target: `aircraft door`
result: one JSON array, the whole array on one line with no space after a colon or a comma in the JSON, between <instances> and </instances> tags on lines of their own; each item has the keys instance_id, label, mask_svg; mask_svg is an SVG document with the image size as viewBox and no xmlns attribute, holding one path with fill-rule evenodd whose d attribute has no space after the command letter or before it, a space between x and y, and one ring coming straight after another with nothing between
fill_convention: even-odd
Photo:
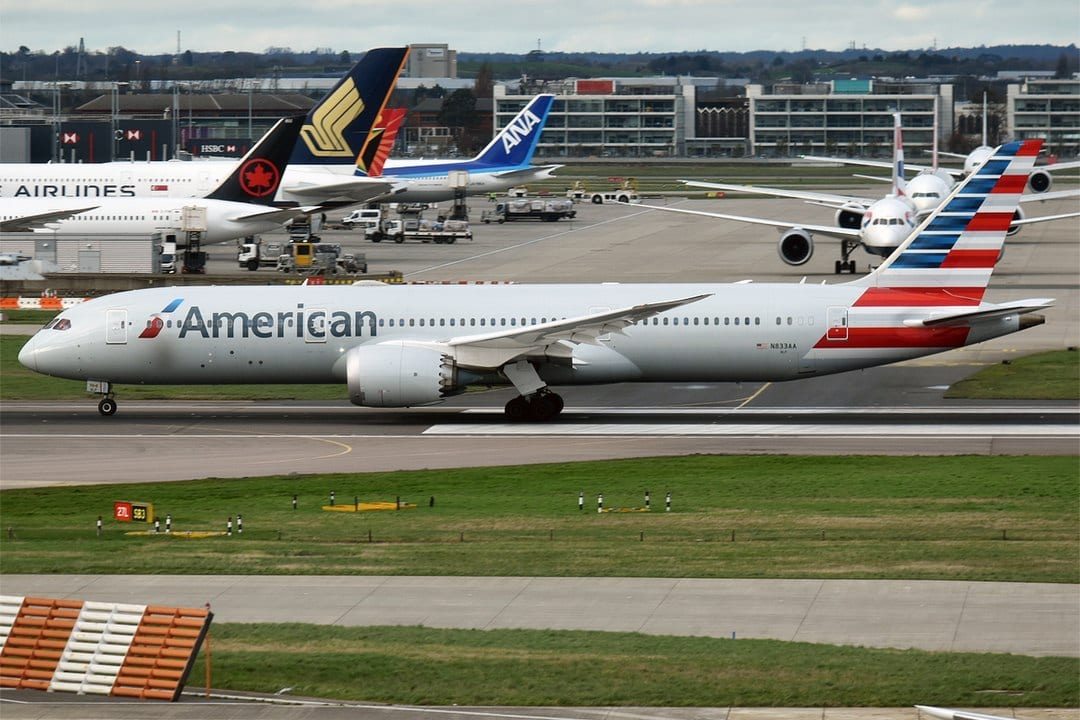
<instances>
[{"instance_id":1,"label":"aircraft door","mask_svg":"<svg viewBox=\"0 0 1080 720\"><path fill-rule=\"evenodd\" d=\"M328 326L327 319L327 311L323 309L308 309L303 320L303 335L305 343L309 344L316 343L326 343L327 339Z\"/></svg>"},{"instance_id":2,"label":"aircraft door","mask_svg":"<svg viewBox=\"0 0 1080 720\"><path fill-rule=\"evenodd\" d=\"M828 322L827 337L829 341L846 341L848 338L848 308L845 306L836 306L827 308L827 324Z\"/></svg>"},{"instance_id":3,"label":"aircraft door","mask_svg":"<svg viewBox=\"0 0 1080 720\"><path fill-rule=\"evenodd\" d=\"M128 325L126 309L108 309L106 315L106 344L127 344L127 327Z\"/></svg>"}]
</instances>

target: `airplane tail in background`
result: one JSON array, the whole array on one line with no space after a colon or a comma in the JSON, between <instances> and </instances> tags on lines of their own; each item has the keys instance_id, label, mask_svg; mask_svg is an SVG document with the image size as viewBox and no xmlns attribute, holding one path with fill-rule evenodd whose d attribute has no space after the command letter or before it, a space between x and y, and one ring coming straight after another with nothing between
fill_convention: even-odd
<instances>
[{"instance_id":1,"label":"airplane tail in background","mask_svg":"<svg viewBox=\"0 0 1080 720\"><path fill-rule=\"evenodd\" d=\"M894 152L893 175L892 181L893 185L893 194L897 197L901 197L905 195L906 182L904 175L904 155L902 139L902 125L901 114L898 112L894 114Z\"/></svg>"},{"instance_id":2,"label":"airplane tail in background","mask_svg":"<svg viewBox=\"0 0 1080 720\"><path fill-rule=\"evenodd\" d=\"M409 47L370 49L353 67L309 112L289 160L291 164L353 166L363 157L368 145L373 144L378 148L378 141L372 131L392 92L409 52Z\"/></svg>"},{"instance_id":3,"label":"airplane tail in background","mask_svg":"<svg viewBox=\"0 0 1080 720\"><path fill-rule=\"evenodd\" d=\"M304 116L299 115L278 121L237 164L233 172L206 197L210 199L264 205L272 205L284 174L291 153L299 135Z\"/></svg>"},{"instance_id":4,"label":"airplane tail in background","mask_svg":"<svg viewBox=\"0 0 1080 720\"><path fill-rule=\"evenodd\" d=\"M472 159L471 164L488 167L513 168L525 167L530 164L555 96L550 94L540 94L527 104L493 139L476 157Z\"/></svg>"},{"instance_id":5,"label":"airplane tail in background","mask_svg":"<svg viewBox=\"0 0 1080 720\"><path fill-rule=\"evenodd\" d=\"M849 284L874 288L908 291L895 301L900 304L913 303L914 292L923 294L923 304L939 304L949 305L977 303L981 300L995 265L1002 254L1005 238L1042 144L1042 138L1008 143L997 149L975 172L968 176L875 271Z\"/></svg>"},{"instance_id":6,"label":"airplane tail in background","mask_svg":"<svg viewBox=\"0 0 1080 720\"><path fill-rule=\"evenodd\" d=\"M381 176L384 164L389 156L398 133L406 115L406 108L386 108L377 122L379 126L373 131L374 135L372 141L368 143L357 165L357 169L370 177L377 177Z\"/></svg>"}]
</instances>

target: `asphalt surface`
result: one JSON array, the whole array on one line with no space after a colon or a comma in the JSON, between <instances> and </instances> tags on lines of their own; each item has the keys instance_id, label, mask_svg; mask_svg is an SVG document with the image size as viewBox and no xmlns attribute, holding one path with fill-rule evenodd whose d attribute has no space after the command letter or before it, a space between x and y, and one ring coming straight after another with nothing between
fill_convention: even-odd
<instances>
[{"instance_id":1,"label":"asphalt surface","mask_svg":"<svg viewBox=\"0 0 1080 720\"><path fill-rule=\"evenodd\" d=\"M257 458L264 474L296 466L322 470L338 461L355 470L395 467L425 467L698 452L856 452L1078 452L1075 404L976 404L943 401L943 388L983 366L1031 352L1080 345L1080 244L1075 220L1026 227L1008 246L986 297L993 301L1054 296L1045 325L979 346L896 366L777 386L615 386L567 391L569 424L585 432L503 437L489 408L505 401L497 392L461 408L383 413L332 404L126 404L120 391L120 412L104 426L92 404L5 404L0 417L0 483L5 487L35 484L94 482L103 474L146 481L227 475L241 457ZM702 581L643 580L646 586L627 588L627 580L469 579L460 595L452 590L462 579L317 578L313 583L359 583L345 591L322 586L322 622L364 621L398 607L403 622L456 622L471 627L530 622L557 627L570 595L599 608L596 629L608 629L615 617L645 633L674 628L689 634L767 636L884 646L997 647L1033 654L1080 655L1080 589L1074 586L978 583L855 583L811 580L800 588L732 583L702 595ZM366 253L372 271L401 270L408 281L663 281L838 281L831 272L836 253L824 239L809 264L793 269L778 262L772 230L632 207L584 206L574 222L475 226L475 241L453 245L363 243L347 231L325 233L323 238ZM382 717L393 715L584 718L828 718L918 718L915 708L717 708L695 709L573 708L443 709L311 704L281 708L216 699L209 705L192 697L170 707L54 700L26 706L6 691L0 709L5 718L74 717ZM0 576L1 591L147 601L210 596L219 618L259 620L267 610L232 609L231 601L253 597L249 583L318 615L310 589L291 594L268 578L124 578L42 576ZM725 212L829 223L832 213L793 200L660 200ZM234 271L233 247L211 247L211 269ZM1019 712L1030 719L1080 717L1080 710ZM755 425L753 431L724 435L704 431L714 425ZM1076 209L1074 202L1027 209L1029 216ZM274 446L289 446L294 457L273 455ZM973 406L973 415L940 411ZM571 594L557 582L581 582ZM897 428L927 427L909 436ZM859 254L860 271L873 259ZM281 443L281 438L307 438L301 443ZM884 408L887 418L867 413Z\"/></svg>"}]
</instances>

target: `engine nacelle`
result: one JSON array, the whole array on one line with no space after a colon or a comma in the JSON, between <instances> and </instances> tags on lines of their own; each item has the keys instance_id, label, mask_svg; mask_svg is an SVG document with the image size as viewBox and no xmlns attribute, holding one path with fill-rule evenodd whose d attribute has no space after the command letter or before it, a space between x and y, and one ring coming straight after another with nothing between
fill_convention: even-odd
<instances>
[{"instance_id":1,"label":"engine nacelle","mask_svg":"<svg viewBox=\"0 0 1080 720\"><path fill-rule=\"evenodd\" d=\"M835 222L838 227L849 229L857 229L861 228L866 208L860 205L847 204L837 210L835 217Z\"/></svg>"},{"instance_id":2,"label":"engine nacelle","mask_svg":"<svg viewBox=\"0 0 1080 720\"><path fill-rule=\"evenodd\" d=\"M452 359L435 349L408 345L400 341L382 344L360 346L348 351L346 358L346 377L350 402L356 405L371 407L403 407L434 404L457 391L455 380L456 369Z\"/></svg>"},{"instance_id":3,"label":"engine nacelle","mask_svg":"<svg viewBox=\"0 0 1080 720\"><path fill-rule=\"evenodd\" d=\"M1025 214L1022 208L1019 205L1014 212L1013 220L1022 220L1025 218ZM1011 224L1007 232L1007 236L1012 236L1019 232L1022 226Z\"/></svg>"},{"instance_id":4,"label":"engine nacelle","mask_svg":"<svg viewBox=\"0 0 1080 720\"><path fill-rule=\"evenodd\" d=\"M1048 191L1052 186L1052 178L1051 174L1043 170L1033 170L1029 176L1028 181L1028 186L1032 193L1043 193Z\"/></svg>"},{"instance_id":5,"label":"engine nacelle","mask_svg":"<svg viewBox=\"0 0 1080 720\"><path fill-rule=\"evenodd\" d=\"M798 266L805 264L811 257L813 253L813 242L811 234L802 228L792 228L781 235L778 244L778 252L783 262L789 265Z\"/></svg>"}]
</instances>

